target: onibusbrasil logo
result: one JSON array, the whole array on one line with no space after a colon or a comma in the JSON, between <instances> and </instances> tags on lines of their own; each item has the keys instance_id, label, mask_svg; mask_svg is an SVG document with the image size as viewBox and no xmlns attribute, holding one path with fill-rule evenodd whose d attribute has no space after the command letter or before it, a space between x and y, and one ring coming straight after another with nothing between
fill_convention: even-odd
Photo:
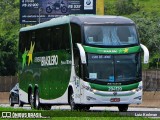
<instances>
[{"instance_id":1,"label":"onibusbrasil logo","mask_svg":"<svg viewBox=\"0 0 160 120\"><path fill-rule=\"evenodd\" d=\"M27 62L28 62L28 63L28 67L32 62L33 59L32 58L33 50L34 52L35 43L31 44L33 43L31 41L30 50L26 50L26 47L24 53L22 55L22 68L24 68L25 67ZM27 60L27 55L28 57L28 61Z\"/></svg>"}]
</instances>

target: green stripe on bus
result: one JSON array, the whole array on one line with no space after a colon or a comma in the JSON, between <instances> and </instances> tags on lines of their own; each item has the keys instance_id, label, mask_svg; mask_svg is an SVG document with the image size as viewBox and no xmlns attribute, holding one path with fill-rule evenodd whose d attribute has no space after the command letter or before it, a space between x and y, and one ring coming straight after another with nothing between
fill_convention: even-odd
<instances>
[{"instance_id":1,"label":"green stripe on bus","mask_svg":"<svg viewBox=\"0 0 160 120\"><path fill-rule=\"evenodd\" d=\"M113 89L117 90L115 89L119 90L118 89L122 91L127 91L132 90L138 88L139 82L137 83L126 85L116 85L118 86L114 85L113 86L109 85L102 85L98 84L90 83L91 88L96 90L105 91L111 91L109 90Z\"/></svg>"},{"instance_id":2,"label":"green stripe on bus","mask_svg":"<svg viewBox=\"0 0 160 120\"><path fill-rule=\"evenodd\" d=\"M126 48L100 48L87 46L83 46L85 51L89 53L93 53L97 54L95 53L100 54L128 54L138 52L141 50L141 47L139 46L130 47Z\"/></svg>"}]
</instances>

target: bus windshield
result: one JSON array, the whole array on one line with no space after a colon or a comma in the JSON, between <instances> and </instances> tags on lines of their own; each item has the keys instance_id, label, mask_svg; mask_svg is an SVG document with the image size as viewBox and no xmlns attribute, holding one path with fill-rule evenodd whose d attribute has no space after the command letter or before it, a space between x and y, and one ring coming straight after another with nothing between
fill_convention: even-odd
<instances>
[{"instance_id":1,"label":"bus windshield","mask_svg":"<svg viewBox=\"0 0 160 120\"><path fill-rule=\"evenodd\" d=\"M85 39L85 43L91 45L96 45L113 46L122 46L127 45L138 44L137 33L136 34L136 29L134 25L117 25L111 26L103 25L88 25L84 26L84 33Z\"/></svg>"},{"instance_id":2,"label":"bus windshield","mask_svg":"<svg viewBox=\"0 0 160 120\"><path fill-rule=\"evenodd\" d=\"M113 82L122 82L131 81L139 79L141 74L140 69L141 69L140 64L140 54L138 53L123 55L102 55L92 54L88 53L87 55L88 61L87 67L86 78L87 78L94 81Z\"/></svg>"}]
</instances>

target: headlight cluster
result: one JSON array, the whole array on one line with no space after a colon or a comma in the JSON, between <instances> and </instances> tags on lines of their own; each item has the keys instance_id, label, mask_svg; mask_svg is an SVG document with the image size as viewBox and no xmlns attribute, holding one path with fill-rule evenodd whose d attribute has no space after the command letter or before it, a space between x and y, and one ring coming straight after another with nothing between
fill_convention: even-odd
<instances>
[{"instance_id":1,"label":"headlight cluster","mask_svg":"<svg viewBox=\"0 0 160 120\"><path fill-rule=\"evenodd\" d=\"M140 86L137 88L132 90L132 92L137 92L142 90L143 88L144 87Z\"/></svg>"}]
</instances>

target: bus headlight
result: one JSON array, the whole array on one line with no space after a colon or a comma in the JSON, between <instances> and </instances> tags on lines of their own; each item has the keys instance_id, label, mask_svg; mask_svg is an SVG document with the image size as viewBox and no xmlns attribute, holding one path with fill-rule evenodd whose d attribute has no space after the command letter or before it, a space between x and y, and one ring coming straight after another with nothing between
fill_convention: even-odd
<instances>
[{"instance_id":1,"label":"bus headlight","mask_svg":"<svg viewBox=\"0 0 160 120\"><path fill-rule=\"evenodd\" d=\"M140 86L137 88L132 90L132 92L137 92L142 90L143 89L142 86Z\"/></svg>"},{"instance_id":2,"label":"bus headlight","mask_svg":"<svg viewBox=\"0 0 160 120\"><path fill-rule=\"evenodd\" d=\"M140 86L136 89L137 91L137 92L142 90L143 88L144 87Z\"/></svg>"}]
</instances>

